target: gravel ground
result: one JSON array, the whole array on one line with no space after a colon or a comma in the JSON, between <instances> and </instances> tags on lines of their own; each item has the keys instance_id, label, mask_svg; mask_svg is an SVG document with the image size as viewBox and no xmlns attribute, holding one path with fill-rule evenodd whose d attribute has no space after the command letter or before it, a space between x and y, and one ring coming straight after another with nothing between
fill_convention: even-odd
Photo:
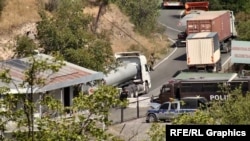
<instances>
[{"instance_id":1,"label":"gravel ground","mask_svg":"<svg viewBox=\"0 0 250 141\"><path fill-rule=\"evenodd\" d=\"M134 120L118 124L113 125L108 128L108 131L113 134L119 136L126 141L149 141L149 136L147 134L147 130L148 132L152 124L145 122L145 118L140 118L135 120Z\"/></svg>"}]
</instances>

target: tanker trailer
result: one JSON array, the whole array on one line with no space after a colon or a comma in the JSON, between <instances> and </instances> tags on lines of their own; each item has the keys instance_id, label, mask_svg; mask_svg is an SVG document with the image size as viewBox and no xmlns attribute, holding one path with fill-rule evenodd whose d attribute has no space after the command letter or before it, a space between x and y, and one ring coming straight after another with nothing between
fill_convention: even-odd
<instances>
[{"instance_id":1,"label":"tanker trailer","mask_svg":"<svg viewBox=\"0 0 250 141\"><path fill-rule=\"evenodd\" d=\"M147 65L147 61L146 57L142 54L138 52L121 52L115 54L116 59L120 62L120 65L115 69L108 73L104 78L105 84L114 86L118 88L120 88L124 87L129 91L130 95L131 96L136 97L140 94L146 94L148 93L150 88L151 88L151 80L149 72L149 68Z\"/></svg>"},{"instance_id":2,"label":"tanker trailer","mask_svg":"<svg viewBox=\"0 0 250 141\"><path fill-rule=\"evenodd\" d=\"M122 64L122 66L120 66L114 70L113 70L107 74L104 78L105 82L105 84L114 86L118 86L126 82L135 78L137 74L137 70L136 65L132 64Z\"/></svg>"}]
</instances>

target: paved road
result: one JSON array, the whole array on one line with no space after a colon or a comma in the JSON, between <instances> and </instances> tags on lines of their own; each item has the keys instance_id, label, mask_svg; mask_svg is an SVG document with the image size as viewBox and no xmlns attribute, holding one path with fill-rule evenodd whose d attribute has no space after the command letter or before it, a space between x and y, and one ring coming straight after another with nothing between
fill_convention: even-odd
<instances>
[{"instance_id":1,"label":"paved road","mask_svg":"<svg viewBox=\"0 0 250 141\"><path fill-rule=\"evenodd\" d=\"M156 67L155 71L151 72L152 86L150 90L149 94L143 95L143 97L151 97L152 95L157 96L159 93L161 86L164 84L174 76L177 72L178 71L187 69L186 62L186 58L185 47L178 47L174 44L178 33L181 31L185 31L183 27L178 27L178 22L180 18L181 9L169 9L167 10L161 10L160 13L158 20L159 23L166 27L166 34L168 35L169 39L173 44L172 49L172 53L168 54L165 59L160 62L158 62L160 63L154 67ZM222 63L224 67L227 67L229 62L230 62L230 53L226 54L222 54ZM112 120L117 121L121 120L120 119L120 109L118 110L113 110L111 114L112 116L110 117L117 118ZM124 114L124 119L130 117L136 113L138 112L134 110L135 108L132 110L126 110ZM145 115L146 111L145 105L140 111L139 115L141 116ZM113 116L116 115L118 116Z\"/></svg>"}]
</instances>

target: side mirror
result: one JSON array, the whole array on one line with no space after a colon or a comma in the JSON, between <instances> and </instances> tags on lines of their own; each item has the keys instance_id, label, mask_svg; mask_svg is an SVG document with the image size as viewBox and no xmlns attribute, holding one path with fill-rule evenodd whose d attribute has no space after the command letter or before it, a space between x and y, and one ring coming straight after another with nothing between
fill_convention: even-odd
<instances>
[{"instance_id":1,"label":"side mirror","mask_svg":"<svg viewBox=\"0 0 250 141\"><path fill-rule=\"evenodd\" d=\"M146 64L145 63L145 68L147 72L150 72L150 69L148 65Z\"/></svg>"}]
</instances>

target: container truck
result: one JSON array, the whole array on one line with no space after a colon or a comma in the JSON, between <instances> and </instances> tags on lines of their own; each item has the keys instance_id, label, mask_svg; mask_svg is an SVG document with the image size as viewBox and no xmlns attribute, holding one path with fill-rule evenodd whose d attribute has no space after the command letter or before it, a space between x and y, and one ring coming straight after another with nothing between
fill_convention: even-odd
<instances>
[{"instance_id":1,"label":"container truck","mask_svg":"<svg viewBox=\"0 0 250 141\"><path fill-rule=\"evenodd\" d=\"M187 60L186 58L188 69L188 70L193 71L201 71L199 70L211 72L216 72L220 71L222 67L221 64L221 56L219 38L217 32L198 32L200 33L195 33L189 34L186 40L186 52Z\"/></svg>"},{"instance_id":2,"label":"container truck","mask_svg":"<svg viewBox=\"0 0 250 141\"><path fill-rule=\"evenodd\" d=\"M107 85L111 85L116 87L120 89L125 88L128 92L131 97L136 97L140 94L144 94L148 93L150 88L151 88L151 80L149 72L150 72L149 68L147 64L147 58L142 54L138 52L122 52L120 53L115 53L115 57L120 64L117 68L105 75L104 79L104 83Z\"/></svg>"},{"instance_id":3,"label":"container truck","mask_svg":"<svg viewBox=\"0 0 250 141\"><path fill-rule=\"evenodd\" d=\"M173 99L180 99L186 97L193 97L197 96L200 97L204 97L209 101L227 100L228 96L229 96L225 88L229 90L233 90L237 88L240 88L242 94L245 95L250 89L250 78L248 77L241 77L236 73L211 73L205 72L201 73L193 72L181 72L175 77L171 80L170 80L165 84L163 84L159 94L158 96L152 96L152 101L150 102L159 103L163 103L169 101Z\"/></svg>"},{"instance_id":4,"label":"container truck","mask_svg":"<svg viewBox=\"0 0 250 141\"><path fill-rule=\"evenodd\" d=\"M234 21L235 23L235 18L233 12L228 10L223 10L219 11L210 11L202 12L198 15L191 18L187 19L185 32L182 32L178 34L178 38L177 43L186 45L186 38L189 34L193 33L204 32L217 32L219 37L220 45L221 52L229 52L231 48L231 40L236 37L237 37L237 30L236 32Z\"/></svg>"}]
</instances>

